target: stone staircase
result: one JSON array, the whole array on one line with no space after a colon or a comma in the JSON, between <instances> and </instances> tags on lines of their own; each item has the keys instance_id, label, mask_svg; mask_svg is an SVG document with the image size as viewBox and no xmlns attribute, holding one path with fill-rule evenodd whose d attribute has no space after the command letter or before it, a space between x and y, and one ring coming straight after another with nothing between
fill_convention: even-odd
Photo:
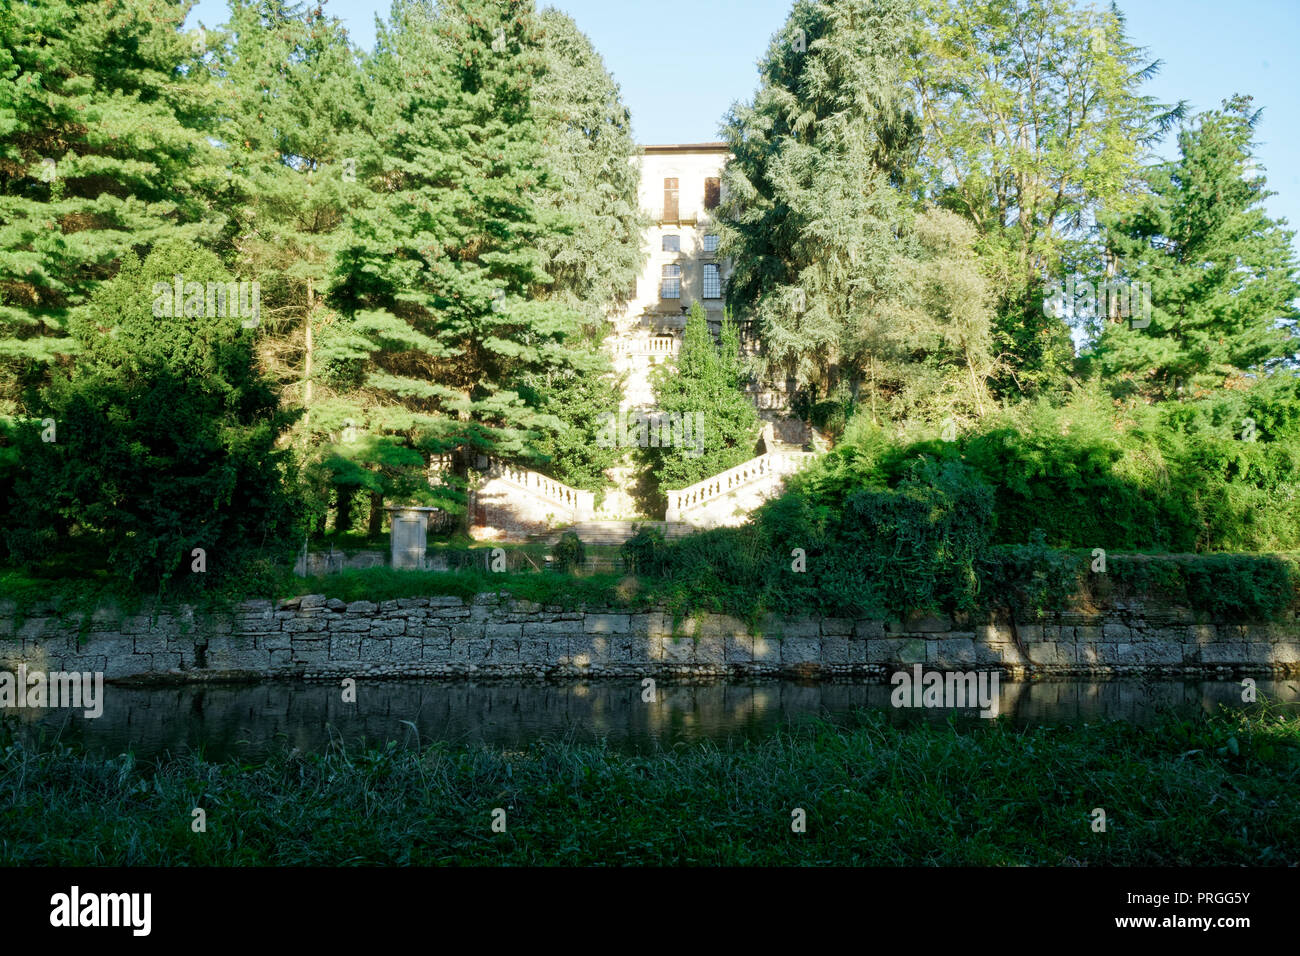
<instances>
[{"instance_id":1,"label":"stone staircase","mask_svg":"<svg viewBox=\"0 0 1300 956\"><path fill-rule=\"evenodd\" d=\"M667 491L666 522L684 524L700 529L742 524L753 510L779 492L786 478L807 466L817 455L813 452L774 448L748 461L682 489Z\"/></svg>"},{"instance_id":2,"label":"stone staircase","mask_svg":"<svg viewBox=\"0 0 1300 956\"><path fill-rule=\"evenodd\" d=\"M807 466L819 454L776 440L774 425L766 424L759 446L759 455L728 470L681 489L666 491L667 507L664 521L649 521L630 513L635 506L625 488L597 511L592 492L578 490L539 473L496 460L489 462L488 480L475 491L472 505L481 531L474 536L481 539L526 539L555 544L562 530L574 530L586 545L619 546L632 536L635 525L659 525L667 538L677 538L696 530L742 524L760 504L779 493L787 477ZM622 478L630 480L630 471Z\"/></svg>"},{"instance_id":3,"label":"stone staircase","mask_svg":"<svg viewBox=\"0 0 1300 956\"><path fill-rule=\"evenodd\" d=\"M472 535L481 540L518 538L589 520L594 516L594 493L571 487L539 473L492 458L489 462L485 480L471 495Z\"/></svg>"},{"instance_id":4,"label":"stone staircase","mask_svg":"<svg viewBox=\"0 0 1300 956\"><path fill-rule=\"evenodd\" d=\"M633 536L635 527L658 526L664 533L665 538L670 539L680 538L696 530L687 524L647 520L634 521L630 520L618 521L588 521L575 524L561 530L534 536L535 539L553 546L564 532L576 532L585 545L617 546L622 544Z\"/></svg>"}]
</instances>

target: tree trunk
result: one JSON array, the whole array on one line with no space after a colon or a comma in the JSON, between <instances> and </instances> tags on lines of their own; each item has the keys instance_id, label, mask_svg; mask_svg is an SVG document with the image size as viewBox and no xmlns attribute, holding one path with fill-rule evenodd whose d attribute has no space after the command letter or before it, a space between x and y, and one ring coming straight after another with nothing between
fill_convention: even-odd
<instances>
[{"instance_id":1,"label":"tree trunk","mask_svg":"<svg viewBox=\"0 0 1300 956\"><path fill-rule=\"evenodd\" d=\"M377 492L370 493L370 510L368 531L371 536L376 536L382 533L383 518L384 514L383 505L383 496Z\"/></svg>"},{"instance_id":2,"label":"tree trunk","mask_svg":"<svg viewBox=\"0 0 1300 956\"><path fill-rule=\"evenodd\" d=\"M303 386L304 426L309 422L310 410L312 399L312 379L313 331L312 325L314 309L314 290L313 279L307 278L307 311L305 319L304 338L305 352Z\"/></svg>"},{"instance_id":3,"label":"tree trunk","mask_svg":"<svg viewBox=\"0 0 1300 956\"><path fill-rule=\"evenodd\" d=\"M339 486L337 490L337 499L335 523L335 532L343 533L352 530L352 507L355 489L349 486Z\"/></svg>"}]
</instances>

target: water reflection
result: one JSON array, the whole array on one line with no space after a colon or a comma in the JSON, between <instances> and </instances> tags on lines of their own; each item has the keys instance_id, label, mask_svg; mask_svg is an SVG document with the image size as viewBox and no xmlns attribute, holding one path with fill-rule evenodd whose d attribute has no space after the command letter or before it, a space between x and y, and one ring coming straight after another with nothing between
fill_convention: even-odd
<instances>
[{"instance_id":1,"label":"water reflection","mask_svg":"<svg viewBox=\"0 0 1300 956\"><path fill-rule=\"evenodd\" d=\"M87 721L79 712L6 709L6 725L25 741L63 739L106 754L130 749L142 758L200 750L212 758L255 758L283 746L320 751L332 740L351 746L393 740L403 744L439 740L520 748L539 738L604 739L618 749L643 752L706 739L722 744L765 736L808 715L849 721L858 709L881 710L893 721L946 720L952 712L940 710L901 710L891 707L889 684L769 682L696 685L659 684L655 702L643 702L639 680L559 684L376 682L357 686L357 704L343 703L340 689L332 685L292 683L108 689L102 718ZM1000 709L1018 724L1066 723L1111 718L1146 724L1162 712L1211 713L1221 705L1242 706L1240 682L1233 681L1126 681L1002 682ZM1260 695L1300 709L1300 680L1258 680ZM973 710L956 713L976 722Z\"/></svg>"}]
</instances>

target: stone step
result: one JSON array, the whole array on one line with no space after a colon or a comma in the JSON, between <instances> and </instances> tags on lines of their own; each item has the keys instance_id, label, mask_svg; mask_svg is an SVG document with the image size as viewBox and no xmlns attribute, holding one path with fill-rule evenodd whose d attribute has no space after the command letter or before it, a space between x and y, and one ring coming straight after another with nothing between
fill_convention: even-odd
<instances>
[{"instance_id":1,"label":"stone step","mask_svg":"<svg viewBox=\"0 0 1300 956\"><path fill-rule=\"evenodd\" d=\"M621 545L634 535L634 526L656 526L663 530L666 538L671 540L685 536L695 530L687 524L675 522L671 524L661 521L589 521L575 524L563 529L536 536L535 539L552 545L557 542L564 531L576 532L585 545L603 545L614 546Z\"/></svg>"}]
</instances>

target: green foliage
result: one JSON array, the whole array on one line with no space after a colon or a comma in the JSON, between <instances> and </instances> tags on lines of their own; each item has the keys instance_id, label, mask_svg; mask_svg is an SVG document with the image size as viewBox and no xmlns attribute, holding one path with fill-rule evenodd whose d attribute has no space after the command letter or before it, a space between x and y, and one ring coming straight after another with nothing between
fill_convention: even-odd
<instances>
[{"instance_id":1,"label":"green foliage","mask_svg":"<svg viewBox=\"0 0 1300 956\"><path fill-rule=\"evenodd\" d=\"M666 557L667 545L662 529L656 525L645 525L634 528L634 533L620 548L620 554L626 570L630 573L653 576L662 575L667 567Z\"/></svg>"},{"instance_id":2,"label":"green foliage","mask_svg":"<svg viewBox=\"0 0 1300 956\"><path fill-rule=\"evenodd\" d=\"M1113 6L1104 10L1065 0L932 0L923 5L917 39L918 56L909 61L909 80L916 95L924 131L915 185L922 195L966 217L980 233L979 252L997 304L993 352L1005 356L1005 369L997 381L1002 394L1049 392L1061 386L1073 357L1068 331L1061 319L1044 315L1037 292L1043 276L1088 256L1088 223L1101 207L1122 208L1138 179L1146 149L1182 111L1158 105L1138 90L1159 67L1126 37L1123 15Z\"/></svg>"},{"instance_id":3,"label":"green foliage","mask_svg":"<svg viewBox=\"0 0 1300 956\"><path fill-rule=\"evenodd\" d=\"M1194 608L1217 620L1234 621L1264 621L1280 619L1285 611L1292 607L1300 590L1300 564L1295 557L1276 555L1219 554L1199 556L1118 556L1107 563L1107 575L1113 575L1116 590L1129 595L1152 595L1177 605Z\"/></svg>"},{"instance_id":4,"label":"green foliage","mask_svg":"<svg viewBox=\"0 0 1300 956\"><path fill-rule=\"evenodd\" d=\"M44 384L50 365L77 347L67 336L70 316L117 269L126 249L145 250L165 237L216 240L223 221L220 157L211 141L220 111L219 98L213 95L205 49L179 30L190 4L179 0L122 0L113 4L66 0L41 0L0 5L0 412L11 414L20 403L20 390Z\"/></svg>"},{"instance_id":5,"label":"green foliage","mask_svg":"<svg viewBox=\"0 0 1300 956\"><path fill-rule=\"evenodd\" d=\"M573 487L600 493L609 483L605 472L619 463L623 453L614 443L599 441L609 416L616 414L622 397L620 383L614 378L607 354L583 344L568 357L574 366L567 368L552 368L525 376L520 391L524 400L558 422L559 427L543 432L532 440L531 449L536 457L533 467Z\"/></svg>"},{"instance_id":6,"label":"green foliage","mask_svg":"<svg viewBox=\"0 0 1300 956\"><path fill-rule=\"evenodd\" d=\"M1267 217L1262 204L1270 196L1263 173L1253 169L1253 132L1259 113L1251 113L1249 96L1227 100L1222 110L1200 114L1179 136L1180 159L1151 169L1143 206L1127 215L1111 216L1107 250L1120 263L1126 280L1149 284L1151 312L1141 320L1108 322L1091 357L1103 380L1116 395L1135 392L1152 400L1203 398L1218 390L1243 388L1260 375L1294 361L1299 341L1296 335L1300 281L1292 241L1295 233Z\"/></svg>"},{"instance_id":7,"label":"green foliage","mask_svg":"<svg viewBox=\"0 0 1300 956\"><path fill-rule=\"evenodd\" d=\"M955 461L943 464L919 463L905 471L892 487L846 489L838 499L796 489L760 508L750 525L699 533L665 544L656 529L645 529L623 546L629 570L667 578L669 602L679 614L703 610L731 613L754 619L765 612L786 613L792 608L838 616L903 616L921 610L967 611L976 607L979 595L978 558L988 544L992 515L992 494L969 469Z\"/></svg>"},{"instance_id":8,"label":"green foliage","mask_svg":"<svg viewBox=\"0 0 1300 956\"><path fill-rule=\"evenodd\" d=\"M740 353L739 333L728 312L723 320L717 342L713 338L706 313L697 301L692 305L680 351L674 364L662 366L652 372L658 413L678 416L677 421L692 422L693 441L672 441L668 447L646 447L643 454L660 489L681 489L753 458L760 425L754 404L744 390L747 375Z\"/></svg>"},{"instance_id":9,"label":"green foliage","mask_svg":"<svg viewBox=\"0 0 1300 956\"><path fill-rule=\"evenodd\" d=\"M833 394L842 381L855 398L865 377L873 339L892 319L890 303L900 283L895 263L898 235L908 214L902 194L895 187L914 156L918 129L904 78L909 28L906 4L899 0L849 0L831 5L798 0L760 63L760 86L751 103L736 105L724 121L723 136L735 157L723 173L723 200L718 211L720 253L734 260L726 294L730 305L759 324L765 347L764 375L790 375L820 395Z\"/></svg>"},{"instance_id":10,"label":"green foliage","mask_svg":"<svg viewBox=\"0 0 1300 956\"><path fill-rule=\"evenodd\" d=\"M581 570L586 559L586 549L579 535L574 532L569 531L562 533L552 552L555 570L563 571Z\"/></svg>"},{"instance_id":11,"label":"green foliage","mask_svg":"<svg viewBox=\"0 0 1300 956\"><path fill-rule=\"evenodd\" d=\"M583 311L591 328L603 333L608 308L625 298L643 263L642 228L649 223L639 209L637 151L631 130L631 118L617 86L591 42L565 13L549 8L539 13L541 51L545 67L532 90L532 102L544 135L544 156L550 172L551 187L540 200L572 221L572 232L551 231L540 238L543 267L555 282L544 294L560 297L572 307Z\"/></svg>"},{"instance_id":12,"label":"green foliage","mask_svg":"<svg viewBox=\"0 0 1300 956\"><path fill-rule=\"evenodd\" d=\"M1187 719L1164 718L1149 728L1118 719L1071 726L1017 726L1005 721L893 724L880 712L864 712L844 727L817 721L756 741L724 746L704 743L646 754L622 754L607 746L544 740L521 751L469 746L335 748L324 754L276 753L263 760L215 762L191 755L147 763L54 747L0 746L0 863L7 865L611 865L771 865L1169 866L1284 865L1300 852L1300 803L1293 798L1300 761L1300 721L1281 707ZM240 809L239 826L213 825L201 841L188 830L197 791L214 805ZM1125 821L1100 839L1081 838L1100 790L1112 819ZM512 806L508 836L483 840L483 806ZM808 794L808 833L772 837L789 826L790 793Z\"/></svg>"},{"instance_id":13,"label":"green foliage","mask_svg":"<svg viewBox=\"0 0 1300 956\"><path fill-rule=\"evenodd\" d=\"M158 591L180 575L191 592L263 576L291 554L296 525L291 456L276 443L294 416L279 407L276 394L256 369L251 332L237 318L200 313L174 318L154 315L156 284L169 289L176 274L198 283L229 279L215 256L181 242L162 242L143 264L129 254L117 277L100 288L73 327L81 347L76 365L56 373L35 404L37 418L20 422L10 435L18 465L10 474L4 541L13 560L48 564L72 553L146 591ZM206 572L194 573L192 550L206 551ZM55 441L47 441L42 419L53 420Z\"/></svg>"},{"instance_id":14,"label":"green foliage","mask_svg":"<svg viewBox=\"0 0 1300 956\"><path fill-rule=\"evenodd\" d=\"M984 603L993 610L1006 610L1012 621L1029 622L1040 620L1051 612L1076 605L1088 562L1074 553L1052 550L1045 545L1043 533L1037 528L1027 544L998 546L982 555L979 565Z\"/></svg>"},{"instance_id":15,"label":"green foliage","mask_svg":"<svg viewBox=\"0 0 1300 956\"><path fill-rule=\"evenodd\" d=\"M1300 429L1293 410L1300 407L1300 380L1280 374L1248 390L1223 393L1212 399L1153 407L1141 404L1116 405L1094 391L1081 390L1064 406L1038 400L988 416L976 427L948 442L923 435L906 436L858 419L838 446L797 481L815 499L837 506L856 488L890 488L919 458L938 463L960 460L994 493L994 543L1024 545L1041 529L1049 547L1142 551L1288 551L1300 548L1300 504L1295 477L1300 471ZM1242 430L1246 419L1254 421L1253 431Z\"/></svg>"}]
</instances>

